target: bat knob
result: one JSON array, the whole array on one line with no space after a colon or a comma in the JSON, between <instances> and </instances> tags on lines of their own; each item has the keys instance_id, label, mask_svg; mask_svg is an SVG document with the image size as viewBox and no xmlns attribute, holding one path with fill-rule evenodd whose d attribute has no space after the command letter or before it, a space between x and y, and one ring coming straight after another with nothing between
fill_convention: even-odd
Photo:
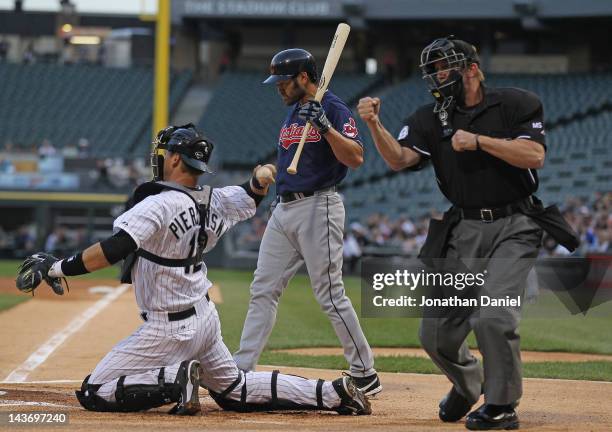
<instances>
[{"instance_id":1,"label":"bat knob","mask_svg":"<svg viewBox=\"0 0 612 432\"><path fill-rule=\"evenodd\" d=\"M297 173L297 169L290 166L290 167L287 168L287 173L291 175L295 175Z\"/></svg>"}]
</instances>

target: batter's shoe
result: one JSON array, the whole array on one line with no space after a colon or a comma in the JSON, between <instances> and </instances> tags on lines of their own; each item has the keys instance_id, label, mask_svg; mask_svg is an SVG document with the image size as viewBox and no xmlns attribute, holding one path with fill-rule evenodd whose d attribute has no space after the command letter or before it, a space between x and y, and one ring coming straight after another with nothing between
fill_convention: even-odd
<instances>
[{"instance_id":1,"label":"batter's shoe","mask_svg":"<svg viewBox=\"0 0 612 432\"><path fill-rule=\"evenodd\" d=\"M357 387L367 397L371 397L376 395L381 392L383 388L381 384L377 374L366 377L359 377L351 376Z\"/></svg>"},{"instance_id":2,"label":"batter's shoe","mask_svg":"<svg viewBox=\"0 0 612 432\"><path fill-rule=\"evenodd\" d=\"M177 373L175 383L179 384L181 389L181 396L179 402L170 410L170 414L187 416L188 415L195 415L201 411L201 406L199 400L199 370L200 362L196 360L188 360L182 362Z\"/></svg>"},{"instance_id":3,"label":"batter's shoe","mask_svg":"<svg viewBox=\"0 0 612 432\"><path fill-rule=\"evenodd\" d=\"M454 385L444 399L442 399L439 405L439 418L444 422L456 422L465 416L471 409L472 405L465 397L458 393Z\"/></svg>"},{"instance_id":4,"label":"batter's shoe","mask_svg":"<svg viewBox=\"0 0 612 432\"><path fill-rule=\"evenodd\" d=\"M517 414L512 405L498 405L484 404L476 410L472 412L467 416L465 425L468 430L514 430L519 429L519 419Z\"/></svg>"},{"instance_id":5,"label":"batter's shoe","mask_svg":"<svg viewBox=\"0 0 612 432\"><path fill-rule=\"evenodd\" d=\"M334 410L341 415L371 415L371 405L363 393L357 387L352 377L348 376L344 376L341 378L337 379L332 382L334 388L341 400L341 405Z\"/></svg>"}]
</instances>

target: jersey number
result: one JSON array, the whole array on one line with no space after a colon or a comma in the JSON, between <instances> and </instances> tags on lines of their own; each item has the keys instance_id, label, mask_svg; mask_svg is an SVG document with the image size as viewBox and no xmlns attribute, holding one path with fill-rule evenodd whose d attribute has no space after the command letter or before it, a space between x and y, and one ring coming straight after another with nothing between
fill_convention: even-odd
<instances>
[{"instance_id":1,"label":"jersey number","mask_svg":"<svg viewBox=\"0 0 612 432\"><path fill-rule=\"evenodd\" d=\"M192 238L190 242L190 247L188 256L190 257L194 256L196 252L197 234L196 232ZM200 271L202 267L201 263L190 266L186 266L185 269L185 273L187 274L194 273Z\"/></svg>"}]
</instances>

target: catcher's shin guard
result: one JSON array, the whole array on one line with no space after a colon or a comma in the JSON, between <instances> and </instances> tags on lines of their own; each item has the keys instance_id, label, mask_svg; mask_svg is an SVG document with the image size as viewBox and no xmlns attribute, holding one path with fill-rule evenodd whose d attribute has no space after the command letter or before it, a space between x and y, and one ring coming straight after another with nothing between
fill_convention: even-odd
<instances>
[{"instance_id":1,"label":"catcher's shin guard","mask_svg":"<svg viewBox=\"0 0 612 432\"><path fill-rule=\"evenodd\" d=\"M90 384L88 382L91 375L88 375L83 382L80 390L74 391L77 399L83 408L91 411L106 412L110 412L119 411L117 403L107 401L96 394L97 390L102 386Z\"/></svg>"},{"instance_id":2,"label":"catcher's shin guard","mask_svg":"<svg viewBox=\"0 0 612 432\"><path fill-rule=\"evenodd\" d=\"M109 402L96 394L97 390L102 386L98 385L88 384L89 376L87 376L82 385L81 390L75 392L76 396L80 403L85 409L93 411L110 412L137 412L159 407L163 405L179 401L181 397L181 386L177 383L165 383L164 378L164 368L161 368L158 377L158 385L144 385L140 384L124 385L126 376L121 376L118 381L115 393L115 402Z\"/></svg>"},{"instance_id":3,"label":"catcher's shin guard","mask_svg":"<svg viewBox=\"0 0 612 432\"><path fill-rule=\"evenodd\" d=\"M317 405L298 404L292 401L278 398L277 393L277 383L279 371L276 370L271 373L271 397L269 402L261 403L246 403L247 391L247 385L246 374L241 373L238 377L227 389L220 393L209 390L210 395L221 408L228 411L245 412L268 411L293 410L329 410L323 406L322 388L324 381L320 379L317 383L316 390ZM227 396L242 382L243 382L240 400L227 399ZM244 374L244 382L241 379Z\"/></svg>"}]
</instances>

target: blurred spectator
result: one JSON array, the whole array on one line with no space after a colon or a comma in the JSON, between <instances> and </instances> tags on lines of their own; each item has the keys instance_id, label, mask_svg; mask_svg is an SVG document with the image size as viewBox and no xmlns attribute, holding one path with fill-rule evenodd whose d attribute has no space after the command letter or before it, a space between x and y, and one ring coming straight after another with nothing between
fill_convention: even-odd
<instances>
[{"instance_id":1,"label":"blurred spectator","mask_svg":"<svg viewBox=\"0 0 612 432\"><path fill-rule=\"evenodd\" d=\"M78 155L80 158L84 158L89 156L90 146L89 140L85 137L81 137L78 141Z\"/></svg>"},{"instance_id":2,"label":"blurred spectator","mask_svg":"<svg viewBox=\"0 0 612 432\"><path fill-rule=\"evenodd\" d=\"M229 69L231 64L231 60L229 52L226 49L222 55L220 60L219 63L219 75L221 75Z\"/></svg>"},{"instance_id":3,"label":"blurred spectator","mask_svg":"<svg viewBox=\"0 0 612 432\"><path fill-rule=\"evenodd\" d=\"M261 240L265 231L266 225L266 221L260 216L254 216L251 220L250 225L240 236L238 240L238 245L241 250L258 251Z\"/></svg>"},{"instance_id":4,"label":"blurred spectator","mask_svg":"<svg viewBox=\"0 0 612 432\"><path fill-rule=\"evenodd\" d=\"M343 251L344 262L348 264L348 273L355 273L357 263L362 255L362 251L359 242L358 237L360 237L362 232L360 224L356 223L352 223L349 230L344 236Z\"/></svg>"},{"instance_id":5,"label":"blurred spectator","mask_svg":"<svg viewBox=\"0 0 612 432\"><path fill-rule=\"evenodd\" d=\"M42 142L40 147L38 149L38 153L41 158L42 158L54 155L58 152L57 151L56 149L49 140L45 138Z\"/></svg>"},{"instance_id":6,"label":"blurred spectator","mask_svg":"<svg viewBox=\"0 0 612 432\"><path fill-rule=\"evenodd\" d=\"M30 42L27 47L24 51L23 56L23 63L26 64L30 64L35 62L36 56L32 42Z\"/></svg>"},{"instance_id":7,"label":"blurred spectator","mask_svg":"<svg viewBox=\"0 0 612 432\"><path fill-rule=\"evenodd\" d=\"M398 222L402 231L405 235L411 235L416 233L416 228L413 222L405 216L402 216Z\"/></svg>"},{"instance_id":8,"label":"blurred spectator","mask_svg":"<svg viewBox=\"0 0 612 432\"><path fill-rule=\"evenodd\" d=\"M100 159L96 161L97 177L96 181L94 185L95 188L113 188L113 184L111 182L109 178L109 167L112 162L110 159Z\"/></svg>"},{"instance_id":9,"label":"blurred spectator","mask_svg":"<svg viewBox=\"0 0 612 432\"><path fill-rule=\"evenodd\" d=\"M73 241L71 245L74 250L83 250L87 248L92 242L85 228L78 228L74 233L74 237Z\"/></svg>"},{"instance_id":10,"label":"blurred spectator","mask_svg":"<svg viewBox=\"0 0 612 432\"><path fill-rule=\"evenodd\" d=\"M0 173L5 174L12 174L15 172L15 168L11 160L0 156Z\"/></svg>"},{"instance_id":11,"label":"blurred spectator","mask_svg":"<svg viewBox=\"0 0 612 432\"><path fill-rule=\"evenodd\" d=\"M14 237L14 241L15 257L23 257L32 253L35 252L36 238L36 228L33 224L31 225L24 225L19 227Z\"/></svg>"},{"instance_id":12,"label":"blurred spectator","mask_svg":"<svg viewBox=\"0 0 612 432\"><path fill-rule=\"evenodd\" d=\"M0 225L0 249L8 249L10 245L9 237L8 235Z\"/></svg>"},{"instance_id":13,"label":"blurred spectator","mask_svg":"<svg viewBox=\"0 0 612 432\"><path fill-rule=\"evenodd\" d=\"M106 47L105 43L101 43L99 46L97 54L95 63L100 66L104 65L106 62Z\"/></svg>"},{"instance_id":14,"label":"blurred spectator","mask_svg":"<svg viewBox=\"0 0 612 432\"><path fill-rule=\"evenodd\" d=\"M397 66L398 62L396 50L389 48L385 53L383 57L384 70L385 80L387 84L392 84L394 83L397 71Z\"/></svg>"},{"instance_id":15,"label":"blurred spectator","mask_svg":"<svg viewBox=\"0 0 612 432\"><path fill-rule=\"evenodd\" d=\"M69 247L69 242L67 238L65 228L61 226L57 226L48 236L45 243L45 251L46 251L55 255L62 256L66 255L67 251Z\"/></svg>"},{"instance_id":16,"label":"blurred spectator","mask_svg":"<svg viewBox=\"0 0 612 432\"><path fill-rule=\"evenodd\" d=\"M0 62L4 62L6 60L9 49L9 45L8 44L4 39L0 39Z\"/></svg>"},{"instance_id":17,"label":"blurred spectator","mask_svg":"<svg viewBox=\"0 0 612 432\"><path fill-rule=\"evenodd\" d=\"M378 213L374 213L366 217L364 223L353 221L347 228L344 243L344 256L349 265L349 269L353 270L361 256L373 253L379 253L385 247L385 253L409 256L417 256L427 236L430 218L440 219L442 214L437 211L433 211L428 215L416 219L401 215L398 219L392 220L389 216ZM574 228L581 238L581 244L579 248L573 255L585 255L589 253L612 253L612 192L595 194L593 200L589 202L580 198L569 197L561 210L568 223ZM566 256L571 254L564 247L560 245L551 237L545 234L540 256ZM257 238L252 227L250 232L243 234L243 239L252 239ZM253 225L260 226L264 221L259 219ZM258 250L253 248L256 243L252 243L249 250Z\"/></svg>"}]
</instances>

